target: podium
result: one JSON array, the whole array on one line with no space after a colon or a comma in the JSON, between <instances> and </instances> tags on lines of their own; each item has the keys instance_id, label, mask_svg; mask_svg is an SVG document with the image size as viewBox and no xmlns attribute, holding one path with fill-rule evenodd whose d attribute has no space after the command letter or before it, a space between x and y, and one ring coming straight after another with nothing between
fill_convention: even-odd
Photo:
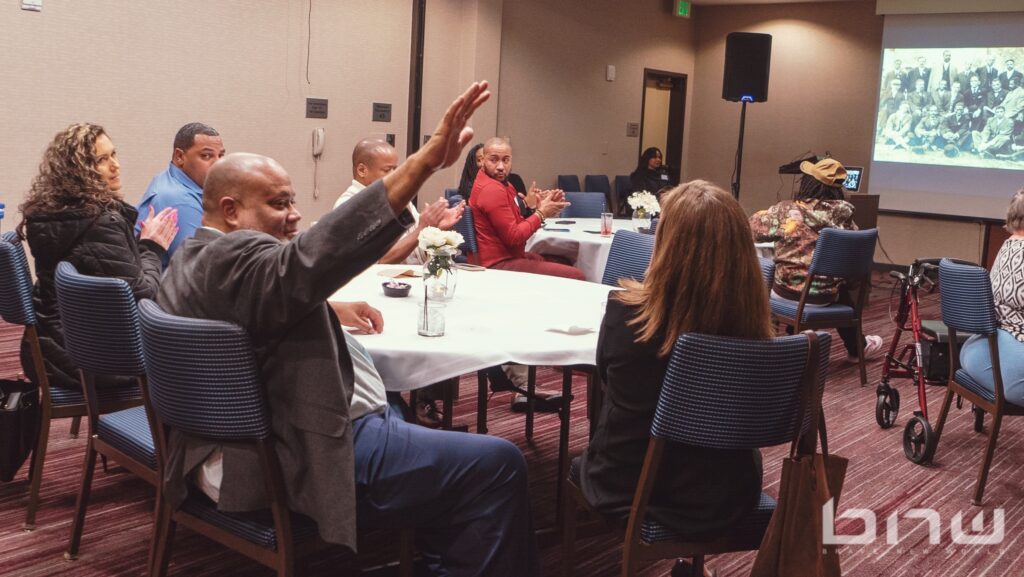
<instances>
[{"instance_id":1,"label":"podium","mask_svg":"<svg viewBox=\"0 0 1024 577\"><path fill-rule=\"evenodd\" d=\"M859 229L863 230L871 228L877 228L879 201L879 195L875 194L849 193L844 196L854 207L853 219Z\"/></svg>"}]
</instances>

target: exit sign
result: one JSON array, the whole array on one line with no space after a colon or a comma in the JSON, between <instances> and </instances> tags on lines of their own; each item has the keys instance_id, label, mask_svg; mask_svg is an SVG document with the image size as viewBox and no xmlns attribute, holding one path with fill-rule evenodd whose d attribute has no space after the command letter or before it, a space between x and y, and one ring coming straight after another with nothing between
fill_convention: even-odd
<instances>
[{"instance_id":1,"label":"exit sign","mask_svg":"<svg viewBox=\"0 0 1024 577\"><path fill-rule=\"evenodd\" d=\"M689 18L691 14L691 2L684 0L676 0L674 14L678 17Z\"/></svg>"}]
</instances>

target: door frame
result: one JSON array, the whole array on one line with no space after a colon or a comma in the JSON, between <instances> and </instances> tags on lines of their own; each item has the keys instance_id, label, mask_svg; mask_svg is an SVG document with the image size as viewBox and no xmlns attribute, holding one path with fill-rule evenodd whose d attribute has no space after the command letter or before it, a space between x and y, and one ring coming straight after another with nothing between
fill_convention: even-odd
<instances>
[{"instance_id":1,"label":"door frame","mask_svg":"<svg viewBox=\"0 0 1024 577\"><path fill-rule=\"evenodd\" d=\"M655 69L645 67L643 72L642 87L642 97L637 159L643 153L644 115L645 111L647 82L649 78L670 78L672 82L669 107L668 132L666 140L666 149L663 153L665 163L674 182L680 182L683 157L683 138L685 122L685 104L688 78L686 74Z\"/></svg>"}]
</instances>

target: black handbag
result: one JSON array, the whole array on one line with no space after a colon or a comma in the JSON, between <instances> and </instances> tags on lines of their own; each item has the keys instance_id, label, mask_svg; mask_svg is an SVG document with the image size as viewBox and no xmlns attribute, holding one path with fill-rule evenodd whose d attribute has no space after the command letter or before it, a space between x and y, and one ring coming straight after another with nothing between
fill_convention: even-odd
<instances>
[{"instance_id":1,"label":"black handbag","mask_svg":"<svg viewBox=\"0 0 1024 577\"><path fill-rule=\"evenodd\" d=\"M0 482L10 482L35 446L37 441L39 417L39 389L34 383L24 381L0 379Z\"/></svg>"}]
</instances>

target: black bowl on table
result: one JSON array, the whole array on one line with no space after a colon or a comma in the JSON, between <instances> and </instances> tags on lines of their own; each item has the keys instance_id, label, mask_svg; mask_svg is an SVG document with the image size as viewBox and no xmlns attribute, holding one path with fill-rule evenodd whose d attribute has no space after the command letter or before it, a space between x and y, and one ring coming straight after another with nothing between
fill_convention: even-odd
<instances>
[{"instance_id":1,"label":"black bowl on table","mask_svg":"<svg viewBox=\"0 0 1024 577\"><path fill-rule=\"evenodd\" d=\"M407 283L398 283L391 281L382 283L382 285L385 296L389 297L400 298L408 296L411 289L411 285Z\"/></svg>"}]
</instances>

